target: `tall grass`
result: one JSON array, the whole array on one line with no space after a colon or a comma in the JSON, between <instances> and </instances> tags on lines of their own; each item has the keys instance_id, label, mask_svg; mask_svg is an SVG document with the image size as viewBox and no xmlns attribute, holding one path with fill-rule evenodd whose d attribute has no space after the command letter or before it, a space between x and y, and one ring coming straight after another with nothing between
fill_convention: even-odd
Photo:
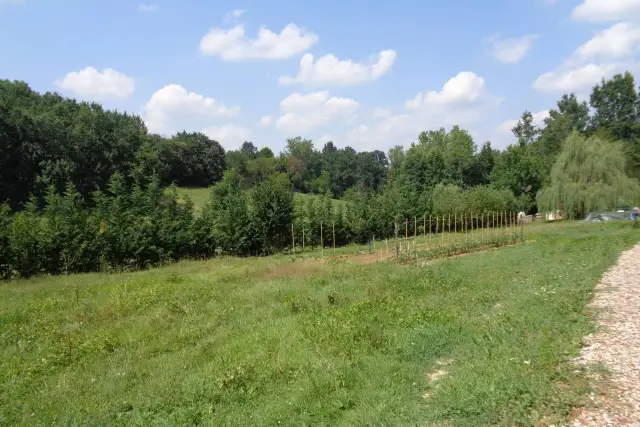
<instances>
[{"instance_id":1,"label":"tall grass","mask_svg":"<svg viewBox=\"0 0 640 427\"><path fill-rule=\"evenodd\" d=\"M567 361L578 353L582 336L592 329L584 310L594 284L621 251L640 239L640 231L625 224L563 224L532 226L524 244L433 263L427 268L411 268L388 262L360 265L347 259L322 262L279 256L247 259L221 258L199 262L182 262L159 269L114 275L94 274L37 278L0 284L0 425L352 425L533 425L541 420L551 423L562 420L584 391L580 375L567 368Z\"/></svg>"}]
</instances>

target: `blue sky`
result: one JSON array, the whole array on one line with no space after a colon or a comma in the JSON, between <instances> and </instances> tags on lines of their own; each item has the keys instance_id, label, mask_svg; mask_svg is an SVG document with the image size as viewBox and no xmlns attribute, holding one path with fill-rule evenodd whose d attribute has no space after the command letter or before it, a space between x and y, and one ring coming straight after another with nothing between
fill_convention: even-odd
<instances>
[{"instance_id":1,"label":"blue sky","mask_svg":"<svg viewBox=\"0 0 640 427\"><path fill-rule=\"evenodd\" d=\"M526 108L540 121L563 93L572 91L585 98L601 77L628 69L636 72L640 42L640 0L453 0L449 2L424 1L240 1L146 0L146 4L134 1L26 0L0 0L0 78L23 80L39 91L52 91L142 115L151 131L168 134L181 130L202 131L221 142L225 148L236 148L246 139L278 151L284 146L286 138L298 135L313 139L318 148L329 138L339 146L349 145L359 150L384 149L415 140L419 131L458 124L472 133L478 145L488 139L499 149L512 142L508 129Z\"/></svg>"}]
</instances>

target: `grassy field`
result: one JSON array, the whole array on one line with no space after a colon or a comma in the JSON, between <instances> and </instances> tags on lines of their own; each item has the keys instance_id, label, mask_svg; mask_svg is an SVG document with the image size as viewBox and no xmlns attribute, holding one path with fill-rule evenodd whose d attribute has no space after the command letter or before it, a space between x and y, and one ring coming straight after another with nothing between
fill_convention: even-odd
<instances>
[{"instance_id":1,"label":"grassy field","mask_svg":"<svg viewBox=\"0 0 640 427\"><path fill-rule=\"evenodd\" d=\"M194 204L194 209L197 213L203 208L209 199L211 195L211 188L187 188L183 187L177 189L179 197L189 197Z\"/></svg>"},{"instance_id":2,"label":"grassy field","mask_svg":"<svg viewBox=\"0 0 640 427\"><path fill-rule=\"evenodd\" d=\"M146 272L48 277L0 284L0 425L96 425L365 426L440 425L445 426L524 425L561 420L584 393L582 378L565 362L579 352L581 337L592 328L584 309L594 284L620 252L640 240L640 231L627 224L563 224L527 226L524 244L434 262L419 268L386 261L364 265L344 259L294 259L284 255L255 259L223 258L200 262L184 262Z\"/></svg>"}]
</instances>

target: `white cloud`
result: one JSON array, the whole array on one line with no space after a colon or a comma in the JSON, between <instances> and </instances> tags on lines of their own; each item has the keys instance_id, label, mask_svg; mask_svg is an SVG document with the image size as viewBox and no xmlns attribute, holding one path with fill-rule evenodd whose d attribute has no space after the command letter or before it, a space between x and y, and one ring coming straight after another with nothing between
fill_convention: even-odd
<instances>
[{"instance_id":1,"label":"white cloud","mask_svg":"<svg viewBox=\"0 0 640 427\"><path fill-rule=\"evenodd\" d=\"M391 110L377 107L378 108L375 108L372 114L372 117L377 119L382 118L388 117L392 114Z\"/></svg>"},{"instance_id":2,"label":"white cloud","mask_svg":"<svg viewBox=\"0 0 640 427\"><path fill-rule=\"evenodd\" d=\"M535 34L530 34L519 37L511 38L502 38L498 35L494 35L484 39L483 43L488 49L492 56L502 63L509 64L517 63L524 58L531 49L535 40L539 38L539 35Z\"/></svg>"},{"instance_id":3,"label":"white cloud","mask_svg":"<svg viewBox=\"0 0 640 427\"><path fill-rule=\"evenodd\" d=\"M156 4L149 4L139 3L137 7L138 11L142 13L153 13L158 11L160 7Z\"/></svg>"},{"instance_id":4,"label":"white cloud","mask_svg":"<svg viewBox=\"0 0 640 427\"><path fill-rule=\"evenodd\" d=\"M368 63L356 62L350 59L342 60L331 54L320 57L314 62L314 56L311 54L305 54L300 61L300 68L296 76L280 76L279 83L283 85L308 84L327 85L353 85L373 81L379 78L388 72L394 64L397 56L395 50L384 50L379 53L377 59Z\"/></svg>"},{"instance_id":5,"label":"white cloud","mask_svg":"<svg viewBox=\"0 0 640 427\"><path fill-rule=\"evenodd\" d=\"M134 92L135 88L135 80L111 68L104 69L103 71L99 71L95 68L90 66L76 72L71 72L61 79L56 80L54 83L60 90L69 91L77 95L84 97L89 97L97 99L111 98L126 98Z\"/></svg>"},{"instance_id":6,"label":"white cloud","mask_svg":"<svg viewBox=\"0 0 640 427\"><path fill-rule=\"evenodd\" d=\"M614 59L631 56L639 50L640 46L640 25L627 22L621 22L595 34L593 38L578 47L575 53L578 57L589 59L598 57L613 58Z\"/></svg>"},{"instance_id":7,"label":"white cloud","mask_svg":"<svg viewBox=\"0 0 640 427\"><path fill-rule=\"evenodd\" d=\"M587 89L600 82L601 78L607 78L628 68L628 64L616 64L612 63L598 64L590 63L588 64L574 68L561 67L553 71L545 73L538 77L533 85L534 89L543 92L572 92Z\"/></svg>"},{"instance_id":8,"label":"white cloud","mask_svg":"<svg viewBox=\"0 0 640 427\"><path fill-rule=\"evenodd\" d=\"M506 134L511 134L512 130L518 123L519 119L511 119L505 121L498 126L499 132ZM533 125L539 127L544 126L544 120L549 117L549 110L543 110L532 114L533 118Z\"/></svg>"},{"instance_id":9,"label":"white cloud","mask_svg":"<svg viewBox=\"0 0 640 427\"><path fill-rule=\"evenodd\" d=\"M579 46L560 66L553 70L540 75L533 84L534 89L543 92L575 92L580 97L584 97L589 90L604 78L609 78L616 74L626 71L636 72L640 70L639 64L634 59L640 49L640 24L632 22L621 22L595 33L592 38ZM586 0L581 6L586 8L605 7L600 11L605 14L608 7L612 5L616 7L625 6L618 0L610 0L608 4ZM640 5L640 0L635 0L635 4Z\"/></svg>"},{"instance_id":10,"label":"white cloud","mask_svg":"<svg viewBox=\"0 0 640 427\"><path fill-rule=\"evenodd\" d=\"M576 20L595 22L607 22L634 19L640 17L640 1L636 0L583 0L581 4L575 7L572 12L572 18Z\"/></svg>"},{"instance_id":11,"label":"white cloud","mask_svg":"<svg viewBox=\"0 0 640 427\"><path fill-rule=\"evenodd\" d=\"M289 132L304 132L335 120L341 118L345 120L359 108L359 104L354 99L335 97L331 97L327 91L304 94L298 93L293 93L281 101L280 106L284 114L277 119L276 123L276 127L281 130Z\"/></svg>"},{"instance_id":12,"label":"white cloud","mask_svg":"<svg viewBox=\"0 0 640 427\"><path fill-rule=\"evenodd\" d=\"M176 84L170 84L155 92L143 108L142 115L150 131L165 134L188 128L187 124L191 124L199 120L225 116L236 116L239 112L241 107L228 107L222 102L193 92L189 92L181 86Z\"/></svg>"},{"instance_id":13,"label":"white cloud","mask_svg":"<svg viewBox=\"0 0 640 427\"><path fill-rule=\"evenodd\" d=\"M260 118L259 125L262 126L267 126L271 124L273 120L273 117L269 115L265 115Z\"/></svg>"},{"instance_id":14,"label":"white cloud","mask_svg":"<svg viewBox=\"0 0 640 427\"><path fill-rule=\"evenodd\" d=\"M210 138L221 143L225 149L236 149L240 147L243 142L250 138L251 133L250 129L230 124L216 127L205 128L202 132Z\"/></svg>"},{"instance_id":15,"label":"white cloud","mask_svg":"<svg viewBox=\"0 0 640 427\"><path fill-rule=\"evenodd\" d=\"M383 118L375 118L367 123L361 123L353 127L346 135L346 141L351 145L360 149L385 149L397 144L407 144L414 141L419 132L426 129L449 128L454 125L459 125L466 128L478 126L482 126L486 120L500 105L502 99L488 92L484 79L471 72L462 72L447 81L440 92L432 91L418 94L415 98L406 101L404 105L407 112L391 114Z\"/></svg>"},{"instance_id":16,"label":"white cloud","mask_svg":"<svg viewBox=\"0 0 640 427\"><path fill-rule=\"evenodd\" d=\"M479 98L484 92L486 84L483 78L478 76L472 72L461 72L446 82L440 92L433 91L422 93L418 93L414 98L405 102L405 107L409 109L416 109L428 104L450 104L471 102Z\"/></svg>"},{"instance_id":17,"label":"white cloud","mask_svg":"<svg viewBox=\"0 0 640 427\"><path fill-rule=\"evenodd\" d=\"M256 39L251 39L246 36L244 26L239 25L227 30L214 28L200 40L200 51L203 55L218 56L223 60L228 61L255 60L271 60L286 59L303 52L308 49L318 41L318 36L303 29L291 23L282 29L280 33L275 33L264 27L260 28Z\"/></svg>"}]
</instances>

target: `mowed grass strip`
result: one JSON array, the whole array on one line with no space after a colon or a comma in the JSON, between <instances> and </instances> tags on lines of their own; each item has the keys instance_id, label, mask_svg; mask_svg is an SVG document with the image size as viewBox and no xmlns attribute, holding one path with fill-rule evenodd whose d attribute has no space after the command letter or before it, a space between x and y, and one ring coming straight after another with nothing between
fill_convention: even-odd
<instances>
[{"instance_id":1,"label":"mowed grass strip","mask_svg":"<svg viewBox=\"0 0 640 427\"><path fill-rule=\"evenodd\" d=\"M444 425L467 426L532 424L563 419L583 393L581 378L565 362L578 354L582 337L592 328L585 310L593 285L621 252L640 240L640 232L627 224L564 224L527 227L525 244L439 261L420 268L386 262L363 265L342 261L319 262L279 256L256 259L223 258L202 262L183 262L162 269L126 274L49 277L0 284L0 425L281 425L285 426Z\"/></svg>"}]
</instances>

